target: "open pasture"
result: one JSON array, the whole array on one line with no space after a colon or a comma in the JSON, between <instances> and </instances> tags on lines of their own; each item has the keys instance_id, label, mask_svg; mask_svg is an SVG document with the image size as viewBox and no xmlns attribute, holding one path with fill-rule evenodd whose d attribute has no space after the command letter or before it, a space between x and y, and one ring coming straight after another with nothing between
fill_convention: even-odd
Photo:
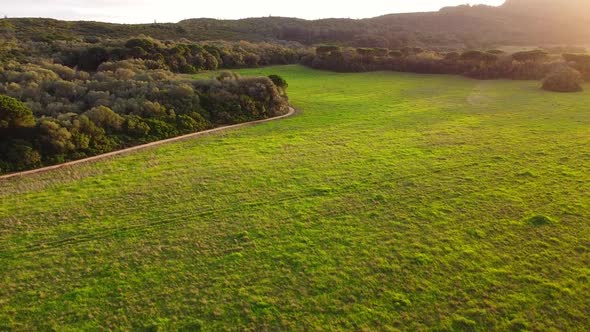
<instances>
[{"instance_id":1,"label":"open pasture","mask_svg":"<svg viewBox=\"0 0 590 332\"><path fill-rule=\"evenodd\" d=\"M577 331L590 325L590 93L561 94L542 91L535 81L477 81L459 77L392 73L341 74L315 71L298 66L243 70L242 75L279 74L288 80L291 103L302 111L295 117L163 146L112 159L0 182L0 330L102 330L106 329L189 330L443 330L472 331L496 330Z\"/></svg>"}]
</instances>

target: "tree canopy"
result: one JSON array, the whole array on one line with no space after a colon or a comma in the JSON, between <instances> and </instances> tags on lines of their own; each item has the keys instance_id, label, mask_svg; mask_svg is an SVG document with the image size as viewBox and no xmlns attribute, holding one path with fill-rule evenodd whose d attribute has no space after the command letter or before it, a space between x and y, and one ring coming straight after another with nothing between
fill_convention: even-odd
<instances>
[{"instance_id":1,"label":"tree canopy","mask_svg":"<svg viewBox=\"0 0 590 332\"><path fill-rule=\"evenodd\" d=\"M14 98L0 94L0 130L5 129L13 129L25 127L30 127L34 126L35 122L32 111L23 103Z\"/></svg>"},{"instance_id":2,"label":"tree canopy","mask_svg":"<svg viewBox=\"0 0 590 332\"><path fill-rule=\"evenodd\" d=\"M537 62L547 58L548 54L548 53L542 50L532 50L530 51L525 51L514 53L512 56L513 59L520 62Z\"/></svg>"},{"instance_id":3,"label":"tree canopy","mask_svg":"<svg viewBox=\"0 0 590 332\"><path fill-rule=\"evenodd\" d=\"M582 83L583 83L582 76L577 70L567 67L562 67L552 73L546 77L543 81L543 89L550 91L559 92L579 92L583 90Z\"/></svg>"},{"instance_id":4,"label":"tree canopy","mask_svg":"<svg viewBox=\"0 0 590 332\"><path fill-rule=\"evenodd\" d=\"M278 77L242 78L234 74L227 74L211 80L196 80L181 78L164 69L151 60L132 59L102 63L96 72L77 71L45 60L34 63L9 62L0 66L0 173L20 170L67 161L103 153L129 146L176 136L222 125L267 118L286 113L288 106L285 90L287 83Z\"/></svg>"}]
</instances>

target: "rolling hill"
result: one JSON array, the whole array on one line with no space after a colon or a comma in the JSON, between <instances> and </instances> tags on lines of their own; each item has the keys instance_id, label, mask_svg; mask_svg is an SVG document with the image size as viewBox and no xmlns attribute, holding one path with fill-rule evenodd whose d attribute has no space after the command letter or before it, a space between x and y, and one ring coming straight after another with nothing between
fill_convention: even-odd
<instances>
[{"instance_id":1,"label":"rolling hill","mask_svg":"<svg viewBox=\"0 0 590 332\"><path fill-rule=\"evenodd\" d=\"M394 48L406 45L451 46L458 47L503 44L586 44L590 39L590 31L587 27L590 21L584 13L590 11L590 4L581 0L564 0L559 2L544 0L510 0L500 7L480 6L468 6L448 7L436 12L385 15L380 17L359 20L345 19L326 19L311 21L293 18L271 17L236 20L193 19L175 23L159 24L126 25L95 22L69 22L46 19L22 19L14 18L0 20L0 36L31 40L78 39L87 37L126 38L142 34L149 35L159 39L224 40L275 41L294 41L306 44L332 43L356 46L374 46Z\"/></svg>"}]
</instances>

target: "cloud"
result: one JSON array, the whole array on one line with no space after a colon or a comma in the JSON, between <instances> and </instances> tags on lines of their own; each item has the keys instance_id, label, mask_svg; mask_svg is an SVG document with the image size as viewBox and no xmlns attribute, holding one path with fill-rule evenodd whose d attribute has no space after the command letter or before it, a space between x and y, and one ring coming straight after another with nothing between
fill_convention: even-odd
<instances>
[{"instance_id":1,"label":"cloud","mask_svg":"<svg viewBox=\"0 0 590 332\"><path fill-rule=\"evenodd\" d=\"M72 20L70 19L89 20L115 18L120 18L124 21L133 17L129 9L135 8L141 12L144 7L149 5L155 1L149 0L129 0L125 1L109 0L82 0L78 1L70 0L52 0L50 5L48 1L32 0L19 0L17 1L11 1L0 8L0 13L6 15L13 17L48 17Z\"/></svg>"}]
</instances>

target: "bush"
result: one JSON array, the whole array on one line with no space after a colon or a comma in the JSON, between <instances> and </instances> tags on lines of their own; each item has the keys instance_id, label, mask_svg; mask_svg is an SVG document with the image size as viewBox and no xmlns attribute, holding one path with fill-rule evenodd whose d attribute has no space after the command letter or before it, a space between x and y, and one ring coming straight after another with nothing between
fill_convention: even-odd
<instances>
[{"instance_id":1,"label":"bush","mask_svg":"<svg viewBox=\"0 0 590 332\"><path fill-rule=\"evenodd\" d=\"M561 68L547 76L543 81L543 89L548 91L561 92L578 92L583 90L582 85L583 81L580 72L568 67L564 67L566 68Z\"/></svg>"},{"instance_id":2,"label":"bush","mask_svg":"<svg viewBox=\"0 0 590 332\"><path fill-rule=\"evenodd\" d=\"M0 172L13 171L30 168L38 167L42 165L41 156L29 143L23 140L8 140L8 141L0 143L0 152L3 156L4 162L0 159L0 168Z\"/></svg>"},{"instance_id":3,"label":"bush","mask_svg":"<svg viewBox=\"0 0 590 332\"><path fill-rule=\"evenodd\" d=\"M285 79L278 75L270 75L269 77L274 84L278 87L282 89L287 89L288 85L287 81Z\"/></svg>"},{"instance_id":4,"label":"bush","mask_svg":"<svg viewBox=\"0 0 590 332\"><path fill-rule=\"evenodd\" d=\"M512 57L515 61L522 62L537 62L546 59L548 55L545 51L541 50L533 50L529 51L525 51L519 52L513 54Z\"/></svg>"},{"instance_id":5,"label":"bush","mask_svg":"<svg viewBox=\"0 0 590 332\"><path fill-rule=\"evenodd\" d=\"M556 221L549 217L542 215L537 215L528 219L527 222L531 225L536 226L553 225L557 223Z\"/></svg>"},{"instance_id":6,"label":"bush","mask_svg":"<svg viewBox=\"0 0 590 332\"><path fill-rule=\"evenodd\" d=\"M216 78L219 81L221 81L236 80L240 78L239 74L229 71L222 71L224 72L220 72Z\"/></svg>"},{"instance_id":7,"label":"bush","mask_svg":"<svg viewBox=\"0 0 590 332\"><path fill-rule=\"evenodd\" d=\"M7 129L23 127L31 127L35 124L35 120L33 116L32 112L26 105L19 101L11 97L0 95L0 129Z\"/></svg>"},{"instance_id":8,"label":"bush","mask_svg":"<svg viewBox=\"0 0 590 332\"><path fill-rule=\"evenodd\" d=\"M85 113L84 114L93 122L98 126L106 129L110 129L116 131L120 130L122 125L124 121L124 118L107 107L103 106L99 106L93 108Z\"/></svg>"}]
</instances>

